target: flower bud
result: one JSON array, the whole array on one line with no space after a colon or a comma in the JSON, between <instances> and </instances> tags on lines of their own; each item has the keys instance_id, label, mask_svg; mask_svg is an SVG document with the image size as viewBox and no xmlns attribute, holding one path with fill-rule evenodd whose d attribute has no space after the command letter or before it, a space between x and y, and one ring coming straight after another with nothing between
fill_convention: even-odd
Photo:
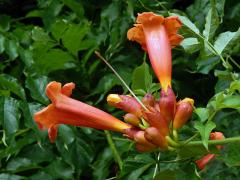
<instances>
[{"instance_id":1,"label":"flower bud","mask_svg":"<svg viewBox=\"0 0 240 180\"><path fill-rule=\"evenodd\" d=\"M215 154L208 154L204 156L200 159L196 161L195 162L198 167L200 170L204 169L207 164L213 159L215 158Z\"/></svg>"},{"instance_id":2,"label":"flower bud","mask_svg":"<svg viewBox=\"0 0 240 180\"><path fill-rule=\"evenodd\" d=\"M154 127L150 127L146 129L144 135L147 140L153 144L159 147L159 148L163 150L167 149L168 145L168 144L164 136L162 136L158 130L159 129L157 129Z\"/></svg>"},{"instance_id":3,"label":"flower bud","mask_svg":"<svg viewBox=\"0 0 240 180\"><path fill-rule=\"evenodd\" d=\"M126 115L125 113L124 120L124 121L134 126L138 126L140 122L140 121L137 116L133 115L135 114L128 113Z\"/></svg>"},{"instance_id":4,"label":"flower bud","mask_svg":"<svg viewBox=\"0 0 240 180\"><path fill-rule=\"evenodd\" d=\"M168 124L173 120L175 112L176 106L176 99L175 95L173 91L169 86L167 90L168 91L166 91L162 89L161 92L161 96L159 101L159 105L161 114L165 117L168 123Z\"/></svg>"},{"instance_id":5,"label":"flower bud","mask_svg":"<svg viewBox=\"0 0 240 180\"><path fill-rule=\"evenodd\" d=\"M155 103L155 99L153 95L149 93L147 93L142 99L143 104L147 107L153 107Z\"/></svg>"},{"instance_id":6,"label":"flower bud","mask_svg":"<svg viewBox=\"0 0 240 180\"><path fill-rule=\"evenodd\" d=\"M225 139L225 138L222 132L214 132L210 134L210 139L213 140L220 140ZM215 146L220 150L221 148L222 150L222 146L220 145Z\"/></svg>"},{"instance_id":7,"label":"flower bud","mask_svg":"<svg viewBox=\"0 0 240 180\"><path fill-rule=\"evenodd\" d=\"M185 98L185 99L179 102L178 102L175 115L173 123L173 129L177 129L176 130L181 128L188 120L192 115L194 103L194 100L189 98Z\"/></svg>"},{"instance_id":8,"label":"flower bud","mask_svg":"<svg viewBox=\"0 0 240 180\"><path fill-rule=\"evenodd\" d=\"M131 113L137 116L137 117L141 117L142 115L142 108L138 101L133 97L126 95L109 94L107 98L107 100L108 104L117 108L121 109L126 112Z\"/></svg>"},{"instance_id":9,"label":"flower bud","mask_svg":"<svg viewBox=\"0 0 240 180\"><path fill-rule=\"evenodd\" d=\"M155 127L160 133L163 137L164 137L169 134L169 129L168 124L165 118L163 117L165 116L162 116L161 112L158 111L154 109L151 109L153 110L144 113L145 117L146 117L146 121L148 122L151 127Z\"/></svg>"}]
</instances>

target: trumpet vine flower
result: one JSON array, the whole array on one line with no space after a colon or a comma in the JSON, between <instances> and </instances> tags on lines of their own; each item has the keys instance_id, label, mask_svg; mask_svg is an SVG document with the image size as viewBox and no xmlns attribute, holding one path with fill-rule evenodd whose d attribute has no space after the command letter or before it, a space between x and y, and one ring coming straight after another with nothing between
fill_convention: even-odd
<instances>
[{"instance_id":1,"label":"trumpet vine flower","mask_svg":"<svg viewBox=\"0 0 240 180\"><path fill-rule=\"evenodd\" d=\"M75 87L74 83L68 83L62 87L60 83L54 81L48 84L46 88L46 93L49 98L53 103L35 114L34 117L35 122L37 123L40 129L48 129L49 138L53 143L57 136L57 128L59 124L65 124L77 126L91 127L92 128L121 132L123 133L125 129L131 128L131 125L128 124L99 109L89 105L76 100L69 97L71 95L72 91Z\"/></svg>"},{"instance_id":2,"label":"trumpet vine flower","mask_svg":"<svg viewBox=\"0 0 240 180\"><path fill-rule=\"evenodd\" d=\"M171 54L171 47L175 47L177 45L182 41L183 37L177 34L178 29L180 28L182 24L178 17L174 16L169 17L165 18L163 16L157 15L151 12L145 12L138 15L135 26L128 31L127 35L128 39L132 41L136 41L141 44L142 48L148 53L150 60L152 66L155 73L161 84L162 87L166 92L168 87L171 87L172 59Z\"/></svg>"}]
</instances>

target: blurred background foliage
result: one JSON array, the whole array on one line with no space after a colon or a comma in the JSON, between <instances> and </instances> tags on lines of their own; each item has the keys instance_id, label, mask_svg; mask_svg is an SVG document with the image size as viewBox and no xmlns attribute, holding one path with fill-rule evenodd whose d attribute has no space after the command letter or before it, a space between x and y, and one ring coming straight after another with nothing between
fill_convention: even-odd
<instances>
[{"instance_id":1,"label":"blurred background foliage","mask_svg":"<svg viewBox=\"0 0 240 180\"><path fill-rule=\"evenodd\" d=\"M48 141L47 132L38 130L32 118L33 113L50 103L44 92L47 83L54 80L64 83L71 82L77 83L73 97L89 104L94 105L119 117L123 115L121 111L117 111L107 105L105 100L107 93L127 93L127 91L111 71L95 56L94 51L98 50L112 65L139 97L148 92L154 93L158 97L157 92L160 88L149 65L149 60L144 61L144 54L139 45L128 41L126 37L127 30L132 27L138 12L150 11L167 16L175 14L179 16L184 25L180 33L185 37L181 45L173 50L173 87L179 100L186 96L195 99L196 107L195 113L190 123L182 131L182 137L190 137L196 130L211 129L210 121L217 125L215 130L221 131L228 137L239 135L240 129L240 81L239 77L240 39L240 2L233 0L214 0L171 0L167 1L129 0L122 1L114 0L84 0L0 0L0 136L0 179L50 179L127 179L131 180L144 179L152 179L156 163L160 164L160 172L154 179L200 179L235 179L240 176L238 168L240 161L239 144L230 145L225 147L218 158L203 171L198 172L193 162L192 155L190 151L184 155L189 160L179 163L170 163L166 160L172 160L176 157L170 153L161 154L161 163L157 162L157 155L153 153L137 153L129 140L122 138L119 134L111 133L112 137L123 162L122 168L118 167L106 138L106 133L88 128L73 127L61 125L56 143L52 144Z\"/></svg>"}]
</instances>

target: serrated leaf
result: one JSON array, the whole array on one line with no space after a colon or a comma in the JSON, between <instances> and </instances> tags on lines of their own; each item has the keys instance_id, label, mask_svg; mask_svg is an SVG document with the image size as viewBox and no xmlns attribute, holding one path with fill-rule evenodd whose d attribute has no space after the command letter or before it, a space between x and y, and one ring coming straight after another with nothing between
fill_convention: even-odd
<instances>
[{"instance_id":1,"label":"serrated leaf","mask_svg":"<svg viewBox=\"0 0 240 180\"><path fill-rule=\"evenodd\" d=\"M59 41L62 37L68 26L66 21L61 20L62 21L58 20L60 21L57 21L53 24L51 29L51 33L56 40Z\"/></svg>"},{"instance_id":2,"label":"serrated leaf","mask_svg":"<svg viewBox=\"0 0 240 180\"><path fill-rule=\"evenodd\" d=\"M152 82L152 77L149 71L149 67L147 63L144 62L142 65L134 69L132 77L132 88L133 90L142 89L146 91L148 91L149 88Z\"/></svg>"},{"instance_id":3,"label":"serrated leaf","mask_svg":"<svg viewBox=\"0 0 240 180\"><path fill-rule=\"evenodd\" d=\"M200 118L201 122L204 122L208 119L209 115L209 110L206 108L196 108L194 111L198 116Z\"/></svg>"},{"instance_id":4,"label":"serrated leaf","mask_svg":"<svg viewBox=\"0 0 240 180\"><path fill-rule=\"evenodd\" d=\"M205 30L204 28L203 34L208 42L209 41L214 37L215 32L217 29L220 23L219 20L218 13L217 11L215 2L212 0L211 3L211 7L206 17Z\"/></svg>"},{"instance_id":5,"label":"serrated leaf","mask_svg":"<svg viewBox=\"0 0 240 180\"><path fill-rule=\"evenodd\" d=\"M219 54L228 53L234 45L235 46L238 42L239 44L240 36L240 27L236 32L232 32L228 31L220 34L217 38L214 43L214 47Z\"/></svg>"},{"instance_id":6,"label":"serrated leaf","mask_svg":"<svg viewBox=\"0 0 240 180\"><path fill-rule=\"evenodd\" d=\"M197 38L186 38L181 42L181 46L185 49L184 50L189 53L193 53L199 50L200 48L200 44Z\"/></svg>"},{"instance_id":7,"label":"serrated leaf","mask_svg":"<svg viewBox=\"0 0 240 180\"><path fill-rule=\"evenodd\" d=\"M4 131L5 131L6 135L10 137L14 133L18 130L19 126L20 115L19 108L19 102L16 100L12 98L0 97L0 121L2 122Z\"/></svg>"},{"instance_id":8,"label":"serrated leaf","mask_svg":"<svg viewBox=\"0 0 240 180\"><path fill-rule=\"evenodd\" d=\"M36 68L40 73L41 74L47 74L53 71L67 69L75 67L75 59L68 53L59 49L51 49L45 53L40 57L35 57L35 64Z\"/></svg>"},{"instance_id":9,"label":"serrated leaf","mask_svg":"<svg viewBox=\"0 0 240 180\"><path fill-rule=\"evenodd\" d=\"M205 124L201 123L203 122L197 121L194 126L199 132L201 136L203 144L206 149L208 149L208 142L211 131L216 127L216 124L214 122L210 121L209 121Z\"/></svg>"},{"instance_id":10,"label":"serrated leaf","mask_svg":"<svg viewBox=\"0 0 240 180\"><path fill-rule=\"evenodd\" d=\"M26 99L24 90L15 78L5 74L1 74L0 77L0 88L4 90L8 90L10 91L21 98L23 100L25 100Z\"/></svg>"},{"instance_id":11,"label":"serrated leaf","mask_svg":"<svg viewBox=\"0 0 240 180\"><path fill-rule=\"evenodd\" d=\"M77 53L80 48L81 50L82 45L84 45L82 41L83 39L87 34L89 29L87 24L83 25L85 26L79 24L79 25L74 24L70 24L68 27L68 28L64 33L62 37L63 44L73 55L77 56Z\"/></svg>"},{"instance_id":12,"label":"serrated leaf","mask_svg":"<svg viewBox=\"0 0 240 180\"><path fill-rule=\"evenodd\" d=\"M44 76L39 77L35 78L31 77L27 77L27 78L26 82L25 80L26 86L29 90L32 98L37 101L42 103L43 104L47 104L49 101L45 93L45 89L49 81L48 77Z\"/></svg>"},{"instance_id":13,"label":"serrated leaf","mask_svg":"<svg viewBox=\"0 0 240 180\"><path fill-rule=\"evenodd\" d=\"M178 16L181 21L186 28L188 29L193 33L198 36L200 33L200 31L199 30L193 22L190 21L192 20L189 20L186 16L182 16L178 14L172 13L170 14L173 15Z\"/></svg>"}]
</instances>

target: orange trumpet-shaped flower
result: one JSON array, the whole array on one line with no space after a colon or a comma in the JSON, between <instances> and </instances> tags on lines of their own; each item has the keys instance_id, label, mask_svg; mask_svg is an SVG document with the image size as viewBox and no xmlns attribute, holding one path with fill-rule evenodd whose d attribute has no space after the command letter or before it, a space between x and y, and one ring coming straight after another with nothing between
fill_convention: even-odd
<instances>
[{"instance_id":1,"label":"orange trumpet-shaped flower","mask_svg":"<svg viewBox=\"0 0 240 180\"><path fill-rule=\"evenodd\" d=\"M49 137L52 143L56 139L57 133L57 126L60 124L67 124L71 125L89 127L99 129L110 130L119 132L123 133L125 129L131 128L131 126L121 121L109 114L101 110L94 107L73 99L69 97L71 94L75 86L74 83L69 83L61 87L61 83L55 82L55 81L48 84L46 88L46 93L49 98L53 103L42 110L34 114L34 120L38 125L40 129L48 129Z\"/></svg>"},{"instance_id":2,"label":"orange trumpet-shaped flower","mask_svg":"<svg viewBox=\"0 0 240 180\"><path fill-rule=\"evenodd\" d=\"M199 169L201 169L201 170L205 168L205 167L211 160L215 158L216 155L214 154L208 154L204 156L200 159L196 161L195 162ZM210 134L210 139L213 140L220 140L225 138L223 134L224 133L218 132L214 132ZM223 147L220 145L215 146L220 150Z\"/></svg>"},{"instance_id":3,"label":"orange trumpet-shaped flower","mask_svg":"<svg viewBox=\"0 0 240 180\"><path fill-rule=\"evenodd\" d=\"M171 76L172 66L171 47L175 47L177 45L182 41L183 37L177 34L176 34L178 30L182 25L178 17L174 16L169 17L165 18L163 16L157 15L151 12L145 12L138 15L135 26L128 31L127 36L129 40L136 41L141 44L143 49L148 52L149 56L153 69L163 88L166 91L168 87L171 87Z\"/></svg>"}]
</instances>

